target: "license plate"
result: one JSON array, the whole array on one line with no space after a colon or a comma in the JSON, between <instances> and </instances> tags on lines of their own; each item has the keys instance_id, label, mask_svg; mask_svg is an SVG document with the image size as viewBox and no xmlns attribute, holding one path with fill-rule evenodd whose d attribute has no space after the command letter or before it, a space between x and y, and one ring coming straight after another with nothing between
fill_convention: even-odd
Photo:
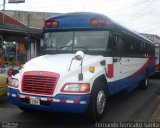
<instances>
[{"instance_id":1,"label":"license plate","mask_svg":"<svg viewBox=\"0 0 160 128\"><path fill-rule=\"evenodd\" d=\"M40 99L36 98L32 98L32 96L29 101L30 104L35 105L40 105Z\"/></svg>"}]
</instances>

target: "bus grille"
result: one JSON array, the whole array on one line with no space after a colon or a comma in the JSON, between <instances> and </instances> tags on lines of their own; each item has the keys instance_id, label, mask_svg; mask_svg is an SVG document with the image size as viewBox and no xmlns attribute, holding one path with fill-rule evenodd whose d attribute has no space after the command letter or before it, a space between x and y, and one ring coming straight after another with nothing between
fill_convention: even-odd
<instances>
[{"instance_id":1,"label":"bus grille","mask_svg":"<svg viewBox=\"0 0 160 128\"><path fill-rule=\"evenodd\" d=\"M56 86L57 83L60 75L56 73L49 72L39 71L36 71L32 72L25 72L22 79L22 92L30 93L33 94L37 94L52 95Z\"/></svg>"}]
</instances>

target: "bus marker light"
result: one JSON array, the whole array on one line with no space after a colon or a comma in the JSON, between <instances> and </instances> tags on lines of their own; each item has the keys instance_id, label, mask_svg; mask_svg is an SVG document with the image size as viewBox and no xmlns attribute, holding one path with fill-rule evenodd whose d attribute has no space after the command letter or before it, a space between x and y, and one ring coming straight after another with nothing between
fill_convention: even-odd
<instances>
[{"instance_id":1,"label":"bus marker light","mask_svg":"<svg viewBox=\"0 0 160 128\"><path fill-rule=\"evenodd\" d=\"M53 27L58 27L59 24L58 21L53 21L52 24Z\"/></svg>"},{"instance_id":2,"label":"bus marker light","mask_svg":"<svg viewBox=\"0 0 160 128\"><path fill-rule=\"evenodd\" d=\"M84 84L86 83L82 84L81 83L81 87L80 91L83 92L89 92L90 90L90 88L89 84Z\"/></svg>"},{"instance_id":3,"label":"bus marker light","mask_svg":"<svg viewBox=\"0 0 160 128\"><path fill-rule=\"evenodd\" d=\"M91 20L91 25L95 27L96 25L97 27L98 21L98 20L94 18L92 19Z\"/></svg>"},{"instance_id":4,"label":"bus marker light","mask_svg":"<svg viewBox=\"0 0 160 128\"><path fill-rule=\"evenodd\" d=\"M107 24L105 20L103 19L99 19L98 21L99 25L103 26Z\"/></svg>"},{"instance_id":5,"label":"bus marker light","mask_svg":"<svg viewBox=\"0 0 160 128\"><path fill-rule=\"evenodd\" d=\"M46 29L47 28L51 27L52 24L51 21L46 21L45 24Z\"/></svg>"}]
</instances>

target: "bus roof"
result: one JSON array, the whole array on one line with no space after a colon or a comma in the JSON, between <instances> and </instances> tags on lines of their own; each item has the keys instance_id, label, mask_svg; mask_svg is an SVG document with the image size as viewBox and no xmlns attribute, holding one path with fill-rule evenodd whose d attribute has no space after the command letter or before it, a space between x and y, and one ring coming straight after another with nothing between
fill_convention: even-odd
<instances>
[{"instance_id":1,"label":"bus roof","mask_svg":"<svg viewBox=\"0 0 160 128\"><path fill-rule=\"evenodd\" d=\"M99 29L106 28L104 29L108 28L108 30L111 26L110 25L110 19L104 15L96 13L88 12L74 12L76 13L71 13L61 14L53 17L45 21L45 29L43 30L49 30L66 29L95 29L93 28ZM56 25L58 26L53 26Z\"/></svg>"}]
</instances>

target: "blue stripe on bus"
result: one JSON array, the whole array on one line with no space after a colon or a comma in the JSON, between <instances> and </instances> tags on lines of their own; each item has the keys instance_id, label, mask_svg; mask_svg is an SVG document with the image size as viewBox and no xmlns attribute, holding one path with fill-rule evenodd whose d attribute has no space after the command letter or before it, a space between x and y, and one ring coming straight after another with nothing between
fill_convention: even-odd
<instances>
[{"instance_id":1,"label":"blue stripe on bus","mask_svg":"<svg viewBox=\"0 0 160 128\"><path fill-rule=\"evenodd\" d=\"M145 78L146 72L145 70L143 71L137 75L133 76L125 77L127 78L122 79L112 82L108 82L108 90L110 95L112 95L126 89L128 91L130 91L134 89L139 86L139 82ZM154 74L154 68L153 66L149 68L148 69L148 75L150 76Z\"/></svg>"}]
</instances>

